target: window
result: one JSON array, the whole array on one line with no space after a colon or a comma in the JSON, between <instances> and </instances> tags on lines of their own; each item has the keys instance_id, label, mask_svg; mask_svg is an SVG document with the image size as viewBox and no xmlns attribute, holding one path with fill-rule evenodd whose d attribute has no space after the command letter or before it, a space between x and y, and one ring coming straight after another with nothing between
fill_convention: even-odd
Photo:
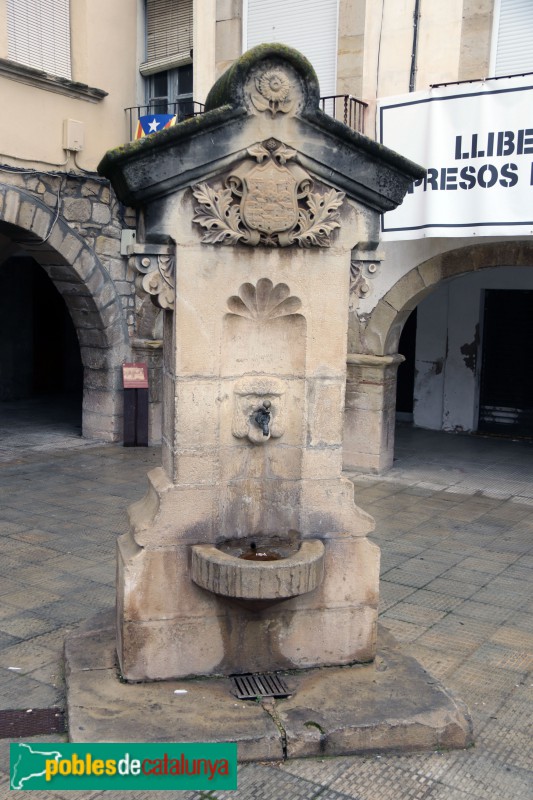
<instances>
[{"instance_id":1,"label":"window","mask_svg":"<svg viewBox=\"0 0 533 800\"><path fill-rule=\"evenodd\" d=\"M533 72L533 49L531 45L531 35L533 28L533 3L529 0L496 0L494 12L494 23L490 74L494 76L503 76Z\"/></svg>"},{"instance_id":2,"label":"window","mask_svg":"<svg viewBox=\"0 0 533 800\"><path fill-rule=\"evenodd\" d=\"M69 0L7 0L8 59L66 79L71 79L70 46L70 17Z\"/></svg>"},{"instance_id":3,"label":"window","mask_svg":"<svg viewBox=\"0 0 533 800\"><path fill-rule=\"evenodd\" d=\"M146 0L146 60L140 66L141 74L147 75L174 68L192 62L193 33L193 0Z\"/></svg>"},{"instance_id":4,"label":"window","mask_svg":"<svg viewBox=\"0 0 533 800\"><path fill-rule=\"evenodd\" d=\"M193 68L192 64L193 8L193 0L146 0L146 59L140 66L140 73L146 77L146 102L148 114L176 114L179 121L193 114Z\"/></svg>"},{"instance_id":5,"label":"window","mask_svg":"<svg viewBox=\"0 0 533 800\"><path fill-rule=\"evenodd\" d=\"M148 93L147 100L148 114L164 114L169 113L176 114L179 121L193 114L192 92L193 88L193 68L191 63L174 69L162 71L150 76L147 81L147 87Z\"/></svg>"},{"instance_id":6,"label":"window","mask_svg":"<svg viewBox=\"0 0 533 800\"><path fill-rule=\"evenodd\" d=\"M244 50L265 42L279 42L297 49L307 57L316 71L320 86L320 95L325 96L335 95L336 89L338 0L306 0L305 4L283 0L246 0L246 19L244 41Z\"/></svg>"}]
</instances>

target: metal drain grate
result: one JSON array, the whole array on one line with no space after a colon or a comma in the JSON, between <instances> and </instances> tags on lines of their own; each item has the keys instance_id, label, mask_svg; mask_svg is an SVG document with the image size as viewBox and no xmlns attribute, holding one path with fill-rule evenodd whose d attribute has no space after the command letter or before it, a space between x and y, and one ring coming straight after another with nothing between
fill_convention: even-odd
<instances>
[{"instance_id":1,"label":"metal drain grate","mask_svg":"<svg viewBox=\"0 0 533 800\"><path fill-rule=\"evenodd\" d=\"M234 692L239 699L253 699L269 697L278 698L287 697L291 694L285 683L279 676L274 673L264 673L262 674L247 674L235 676L231 678L233 684Z\"/></svg>"},{"instance_id":2,"label":"metal drain grate","mask_svg":"<svg viewBox=\"0 0 533 800\"><path fill-rule=\"evenodd\" d=\"M9 739L46 734L65 733L64 711L58 708L48 708L46 709L16 709L0 710L0 739Z\"/></svg>"}]
</instances>

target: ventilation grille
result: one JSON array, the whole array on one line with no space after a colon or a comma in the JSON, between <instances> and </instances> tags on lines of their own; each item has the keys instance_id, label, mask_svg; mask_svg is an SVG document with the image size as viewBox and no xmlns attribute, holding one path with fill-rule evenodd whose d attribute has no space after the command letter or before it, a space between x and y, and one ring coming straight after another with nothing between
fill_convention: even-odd
<instances>
[{"instance_id":1,"label":"ventilation grille","mask_svg":"<svg viewBox=\"0 0 533 800\"><path fill-rule=\"evenodd\" d=\"M235 695L240 699L250 699L254 700L267 697L278 698L288 697L291 693L285 683L279 676L274 673L264 673L262 674L246 674L232 677L232 682Z\"/></svg>"},{"instance_id":2,"label":"ventilation grille","mask_svg":"<svg viewBox=\"0 0 533 800\"><path fill-rule=\"evenodd\" d=\"M44 709L16 709L0 710L0 739L13 739L39 735L61 733L65 733L65 722L63 709L55 708L46 708Z\"/></svg>"}]
</instances>

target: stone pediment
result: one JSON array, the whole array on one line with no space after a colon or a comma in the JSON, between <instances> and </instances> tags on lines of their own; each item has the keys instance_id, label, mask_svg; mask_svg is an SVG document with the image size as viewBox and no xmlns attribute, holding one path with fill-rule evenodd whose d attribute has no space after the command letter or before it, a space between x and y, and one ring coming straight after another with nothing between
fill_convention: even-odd
<instances>
[{"instance_id":1,"label":"stone pediment","mask_svg":"<svg viewBox=\"0 0 533 800\"><path fill-rule=\"evenodd\" d=\"M256 148L273 136L291 152L289 173L299 168L373 210L383 212L399 205L411 182L425 174L420 167L325 114L319 107L319 88L315 72L309 62L298 52L282 45L270 44L258 46L244 54L214 85L206 101L206 112L159 133L108 152L99 165L99 172L111 180L120 199L126 204L140 206L229 171L250 156L250 148ZM267 162L260 167L264 173L276 170L276 161ZM236 231L242 241L254 226L245 226ZM253 216L253 204L244 207L244 216ZM283 205L286 215L290 216L288 199ZM277 159L277 167L286 166ZM269 235L259 227L260 235Z\"/></svg>"}]
</instances>

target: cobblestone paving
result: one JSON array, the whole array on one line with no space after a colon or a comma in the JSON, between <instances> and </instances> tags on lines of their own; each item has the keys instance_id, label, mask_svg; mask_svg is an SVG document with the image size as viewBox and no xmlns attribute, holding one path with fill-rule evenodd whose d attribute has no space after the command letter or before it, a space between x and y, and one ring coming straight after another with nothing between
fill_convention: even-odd
<instances>
[{"instance_id":1,"label":"cobblestone paving","mask_svg":"<svg viewBox=\"0 0 533 800\"><path fill-rule=\"evenodd\" d=\"M127 792L127 800L184 798L188 800L304 800L533 800L533 514L533 448L525 444L412 432L401 433L396 467L383 477L352 475L357 502L377 518L374 539L382 549L381 620L412 655L467 703L474 718L476 746L468 751L301 760L279 764L250 764L241 766L238 792ZM114 540L126 527L125 507L143 494L146 470L159 463L159 450L99 446L45 451L17 450L0 462L0 709L64 706L61 648L65 636L78 622L114 604ZM123 792L31 792L32 800L124 798ZM17 800L29 794L8 790L8 741L0 740L0 799Z\"/></svg>"}]
</instances>

